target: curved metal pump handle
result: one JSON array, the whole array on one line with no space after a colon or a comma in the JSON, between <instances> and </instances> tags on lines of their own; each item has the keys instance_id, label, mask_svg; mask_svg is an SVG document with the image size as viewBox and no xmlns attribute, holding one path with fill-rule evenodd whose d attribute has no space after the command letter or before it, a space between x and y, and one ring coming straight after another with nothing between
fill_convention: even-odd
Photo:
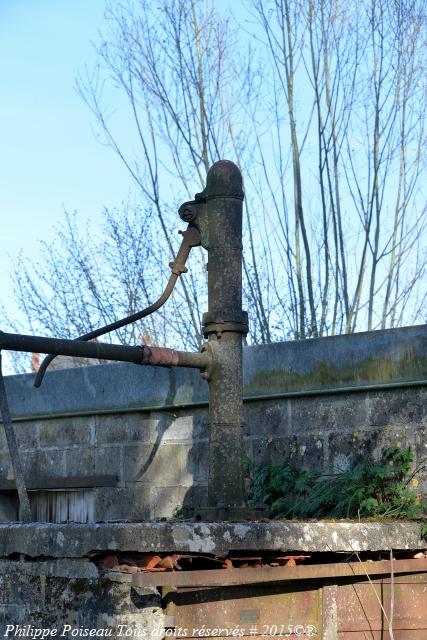
<instances>
[{"instance_id":1,"label":"curved metal pump handle","mask_svg":"<svg viewBox=\"0 0 427 640\"><path fill-rule=\"evenodd\" d=\"M151 305L140 311L117 321L78 337L74 340L88 341L139 320L151 314L159 309L169 298L173 290L179 276L187 271L185 264L192 247L199 246L201 243L200 232L190 223L186 230L180 233L184 237L175 259L170 265L172 272L166 287L159 299ZM36 376L34 383L34 387L40 387L45 373L49 365L54 359L56 355L47 355L41 364Z\"/></svg>"}]
</instances>

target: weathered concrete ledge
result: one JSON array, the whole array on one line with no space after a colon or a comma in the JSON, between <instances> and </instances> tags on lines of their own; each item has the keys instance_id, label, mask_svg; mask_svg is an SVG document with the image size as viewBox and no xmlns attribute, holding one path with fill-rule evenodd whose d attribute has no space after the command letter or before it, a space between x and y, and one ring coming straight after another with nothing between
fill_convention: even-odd
<instances>
[{"instance_id":1,"label":"weathered concrete ledge","mask_svg":"<svg viewBox=\"0 0 427 640\"><path fill-rule=\"evenodd\" d=\"M77 524L19 523L0 525L0 557L5 558L17 552L33 558L41 556L49 558L83 558L94 552L109 551L200 553L224 556L230 552L246 550L321 552L383 551L388 550L427 549L427 541L420 538L421 526L418 522L321 522L190 523L172 523L160 522Z\"/></svg>"}]
</instances>

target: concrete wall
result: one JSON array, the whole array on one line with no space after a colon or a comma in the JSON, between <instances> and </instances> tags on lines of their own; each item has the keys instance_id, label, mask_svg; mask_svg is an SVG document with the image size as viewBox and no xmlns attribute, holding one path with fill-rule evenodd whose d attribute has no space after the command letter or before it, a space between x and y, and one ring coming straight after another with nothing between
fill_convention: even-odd
<instances>
[{"instance_id":1,"label":"concrete wall","mask_svg":"<svg viewBox=\"0 0 427 640\"><path fill-rule=\"evenodd\" d=\"M89 636L91 628L100 637L123 638L131 636L148 640L161 640L164 636L164 616L161 606L161 598L157 589L150 588L134 590L129 582L113 575L99 577L95 567L84 560L53 562L43 562L27 563L23 568L18 561L0 561L0 633L2 637L42 637L39 629L45 629L45 638L71 638Z\"/></svg>"},{"instance_id":2,"label":"concrete wall","mask_svg":"<svg viewBox=\"0 0 427 640\"><path fill-rule=\"evenodd\" d=\"M207 383L201 380L198 372L164 369L122 364L109 364L48 372L41 389L32 388L34 375L10 376L6 383L28 484L34 488L70 486L90 488L92 520L135 520L168 516L184 501L202 501L206 498L208 426L207 419ZM244 354L245 438L247 453L256 462L288 460L305 467L326 470L345 468L353 452L359 450L378 454L384 446L412 443L418 461L427 456L427 325L416 327L261 346L247 347ZM10 488L13 477L4 433L0 430L0 490ZM13 519L13 494L3 492L0 497L0 520ZM422 488L427 491L426 477L421 476Z\"/></svg>"}]
</instances>

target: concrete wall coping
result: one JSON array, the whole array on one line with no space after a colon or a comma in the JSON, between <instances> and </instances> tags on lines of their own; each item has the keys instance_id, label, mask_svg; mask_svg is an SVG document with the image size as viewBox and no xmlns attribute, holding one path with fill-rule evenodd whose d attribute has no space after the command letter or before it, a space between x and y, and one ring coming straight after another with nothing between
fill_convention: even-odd
<instances>
[{"instance_id":1,"label":"concrete wall coping","mask_svg":"<svg viewBox=\"0 0 427 640\"><path fill-rule=\"evenodd\" d=\"M309 395L386 387L427 385L427 324L411 327L245 347L244 352L244 396L247 401L264 397ZM150 367L121 363L49 371L41 388L33 388L34 374L7 376L6 383L13 419L22 420L43 417L128 412L207 404L207 383L200 378L199 371Z\"/></svg>"},{"instance_id":2,"label":"concrete wall coping","mask_svg":"<svg viewBox=\"0 0 427 640\"><path fill-rule=\"evenodd\" d=\"M82 558L94 552L116 551L149 552L181 552L211 554L220 558L232 551L251 550L294 552L347 552L426 549L427 541L420 538L421 526L419 522L394 521L386 522L319 521L313 522L277 521L273 522L205 523L184 522L180 523L156 522L128 523L67 524L32 523L0 524L0 557L6 557L14 553L23 553L30 557L65 558Z\"/></svg>"}]
</instances>

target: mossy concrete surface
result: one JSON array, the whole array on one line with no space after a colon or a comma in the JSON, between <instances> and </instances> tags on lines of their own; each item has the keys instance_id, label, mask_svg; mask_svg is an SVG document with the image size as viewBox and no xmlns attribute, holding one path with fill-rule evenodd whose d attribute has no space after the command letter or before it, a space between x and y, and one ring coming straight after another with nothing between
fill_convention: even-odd
<instances>
[{"instance_id":1,"label":"mossy concrete surface","mask_svg":"<svg viewBox=\"0 0 427 640\"><path fill-rule=\"evenodd\" d=\"M246 350L244 396L312 391L322 391L353 388L386 384L410 383L427 381L427 325L330 337L251 347Z\"/></svg>"},{"instance_id":2,"label":"mossy concrete surface","mask_svg":"<svg viewBox=\"0 0 427 640\"><path fill-rule=\"evenodd\" d=\"M381 522L323 521L311 522L278 521L274 522L237 522L233 523L181 522L174 523L160 522L130 523L66 524L45 524L41 523L0 525L0 558L19 553L31 558L43 557L58 558L82 558L96 552L173 552L210 554L221 557L231 552L258 550L292 552L349 552L416 549L426 549L427 541L421 538L421 524L417 522Z\"/></svg>"}]
</instances>

